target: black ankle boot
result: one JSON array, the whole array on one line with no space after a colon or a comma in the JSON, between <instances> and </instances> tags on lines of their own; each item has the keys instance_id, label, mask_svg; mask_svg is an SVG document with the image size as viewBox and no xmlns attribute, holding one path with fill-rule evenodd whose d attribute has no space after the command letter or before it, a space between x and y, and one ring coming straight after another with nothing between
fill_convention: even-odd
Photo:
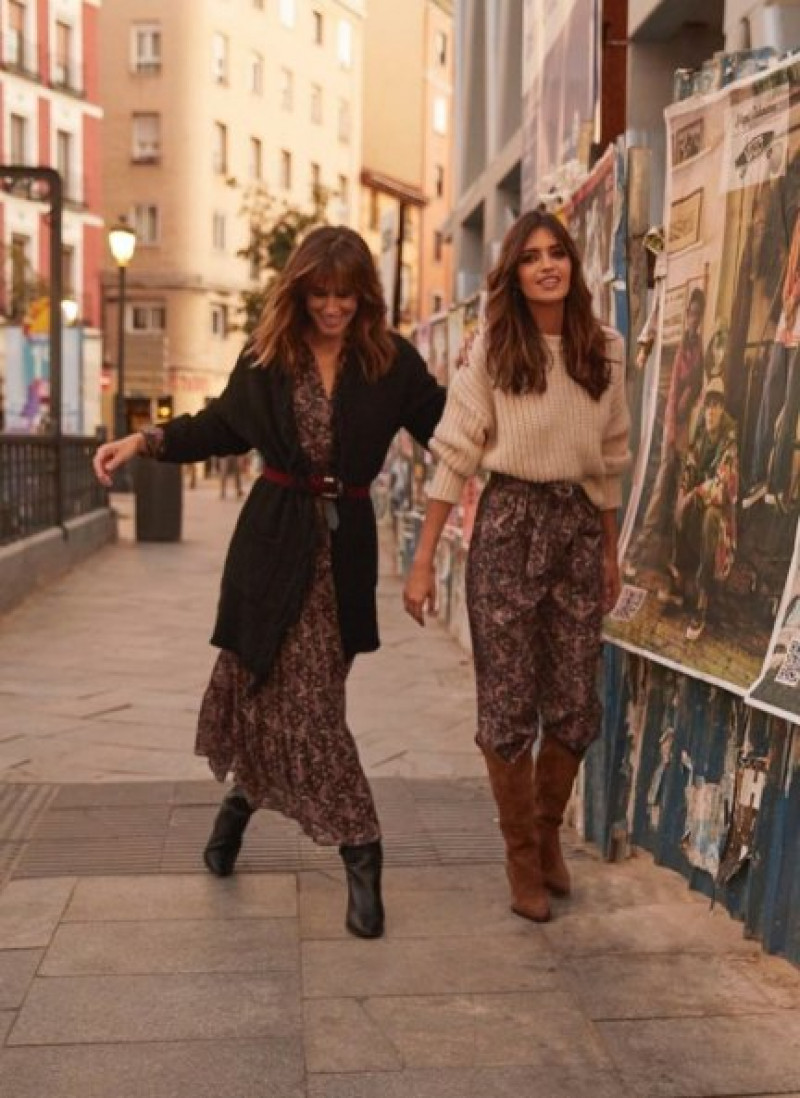
<instances>
[{"instance_id":1,"label":"black ankle boot","mask_svg":"<svg viewBox=\"0 0 800 1098\"><path fill-rule=\"evenodd\" d=\"M203 855L204 864L212 874L221 877L229 876L233 871L242 843L242 837L253 811L245 797L240 793L234 791L226 795L222 802Z\"/></svg>"},{"instance_id":2,"label":"black ankle boot","mask_svg":"<svg viewBox=\"0 0 800 1098\"><path fill-rule=\"evenodd\" d=\"M345 927L353 934L362 938L379 938L384 932L384 910L381 895L382 846L380 839L367 844L355 846L342 845L339 849L345 866L348 889L348 902Z\"/></svg>"}]
</instances>

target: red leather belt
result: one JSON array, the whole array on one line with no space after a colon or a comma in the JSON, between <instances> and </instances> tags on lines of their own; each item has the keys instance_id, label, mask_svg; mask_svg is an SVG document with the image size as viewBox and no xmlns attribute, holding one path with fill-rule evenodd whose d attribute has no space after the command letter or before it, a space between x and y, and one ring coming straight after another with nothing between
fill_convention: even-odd
<instances>
[{"instance_id":1,"label":"red leather belt","mask_svg":"<svg viewBox=\"0 0 800 1098\"><path fill-rule=\"evenodd\" d=\"M268 466L263 466L261 475L264 479L284 487L306 492L324 499L333 500L341 498L366 499L370 497L370 486L359 486L347 485L338 477L331 475L313 474L308 477L302 478L293 476L287 473Z\"/></svg>"}]
</instances>

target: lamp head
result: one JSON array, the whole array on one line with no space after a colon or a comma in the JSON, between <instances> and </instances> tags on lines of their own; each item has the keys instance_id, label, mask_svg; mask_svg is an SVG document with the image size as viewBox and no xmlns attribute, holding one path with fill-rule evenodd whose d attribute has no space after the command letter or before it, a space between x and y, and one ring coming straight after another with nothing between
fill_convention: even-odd
<instances>
[{"instance_id":1,"label":"lamp head","mask_svg":"<svg viewBox=\"0 0 800 1098\"><path fill-rule=\"evenodd\" d=\"M116 224L111 227L108 233L109 248L118 267L124 268L131 262L136 246L136 234L134 230L128 223L124 216L120 216Z\"/></svg>"}]
</instances>

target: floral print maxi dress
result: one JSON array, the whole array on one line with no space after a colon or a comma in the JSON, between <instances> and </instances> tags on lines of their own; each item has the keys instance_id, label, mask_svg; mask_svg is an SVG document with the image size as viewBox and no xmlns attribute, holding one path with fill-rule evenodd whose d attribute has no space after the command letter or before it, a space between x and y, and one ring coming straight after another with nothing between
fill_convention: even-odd
<instances>
[{"instance_id":1,"label":"floral print maxi dress","mask_svg":"<svg viewBox=\"0 0 800 1098\"><path fill-rule=\"evenodd\" d=\"M359 845L380 838L380 829L371 793L345 715L345 687L348 670L339 632L328 529L321 500L317 511L321 534L312 583L298 622L287 632L267 681L256 691L252 691L250 674L233 653L223 650L216 661L200 710L195 752L208 758L210 768L220 782L230 774L253 806L273 809L296 820L313 841L327 845ZM329 470L333 441L333 401L326 394L316 365L310 360L297 370L294 399L300 444L317 472Z\"/></svg>"}]
</instances>

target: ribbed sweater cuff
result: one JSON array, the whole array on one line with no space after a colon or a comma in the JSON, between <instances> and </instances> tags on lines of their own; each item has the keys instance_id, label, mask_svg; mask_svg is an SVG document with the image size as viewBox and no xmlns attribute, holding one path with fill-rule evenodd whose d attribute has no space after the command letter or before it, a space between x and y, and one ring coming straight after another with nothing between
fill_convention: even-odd
<instances>
[{"instance_id":1,"label":"ribbed sweater cuff","mask_svg":"<svg viewBox=\"0 0 800 1098\"><path fill-rule=\"evenodd\" d=\"M441 461L437 467L427 490L428 498L440 500L456 505L460 500L464 485L467 478L461 476L450 469Z\"/></svg>"}]
</instances>

